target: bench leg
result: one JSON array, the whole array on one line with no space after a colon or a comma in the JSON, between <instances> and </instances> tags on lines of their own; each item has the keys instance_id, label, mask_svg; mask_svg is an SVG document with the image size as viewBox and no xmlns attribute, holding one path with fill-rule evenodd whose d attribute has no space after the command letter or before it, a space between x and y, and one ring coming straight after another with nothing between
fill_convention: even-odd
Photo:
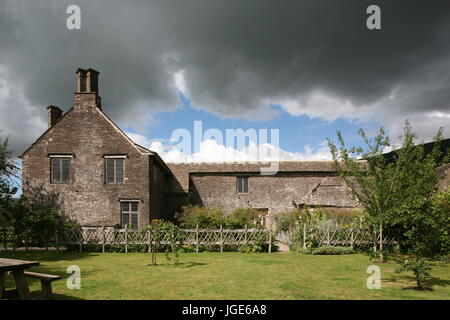
<instances>
[{"instance_id":1,"label":"bench leg","mask_svg":"<svg viewBox=\"0 0 450 320\"><path fill-rule=\"evenodd\" d=\"M0 271L0 299L3 299L3 297L5 293L5 286L4 282L5 280L5 276L6 272L4 271Z\"/></svg>"},{"instance_id":2,"label":"bench leg","mask_svg":"<svg viewBox=\"0 0 450 320\"><path fill-rule=\"evenodd\" d=\"M15 270L14 269L13 274L15 280L17 291L18 289L19 294L22 299L28 299L30 298L30 294L28 284L23 270Z\"/></svg>"},{"instance_id":3,"label":"bench leg","mask_svg":"<svg viewBox=\"0 0 450 320\"><path fill-rule=\"evenodd\" d=\"M41 288L43 295L49 297L47 296L52 296L52 288L51 281L42 280L41 278Z\"/></svg>"}]
</instances>

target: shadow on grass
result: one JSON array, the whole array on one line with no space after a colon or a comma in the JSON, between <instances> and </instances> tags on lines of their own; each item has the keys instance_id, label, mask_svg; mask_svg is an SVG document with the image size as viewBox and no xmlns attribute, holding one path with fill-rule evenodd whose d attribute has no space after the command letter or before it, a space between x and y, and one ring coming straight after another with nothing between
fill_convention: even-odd
<instances>
[{"instance_id":1,"label":"shadow on grass","mask_svg":"<svg viewBox=\"0 0 450 320\"><path fill-rule=\"evenodd\" d=\"M450 286L450 280L437 278L438 277L430 277L423 281L424 287L420 288L416 286L409 286L402 289L404 290L408 290L429 291L434 291L433 286L438 286L445 287ZM416 281L415 277L407 275L401 275L403 276L398 276L394 278L385 279L391 282L397 282L398 280L406 282L411 282L415 283Z\"/></svg>"},{"instance_id":2,"label":"shadow on grass","mask_svg":"<svg viewBox=\"0 0 450 320\"><path fill-rule=\"evenodd\" d=\"M4 251L0 251L0 258L6 258L24 260L28 260L40 262L51 262L63 260L66 261L81 260L81 259L94 257L99 255L99 253L93 253L85 252L81 253L65 251Z\"/></svg>"},{"instance_id":3,"label":"shadow on grass","mask_svg":"<svg viewBox=\"0 0 450 320\"><path fill-rule=\"evenodd\" d=\"M193 262L185 262L181 263L177 263L179 264L177 266L184 269L186 268L190 268L198 266L202 266L207 265L207 263Z\"/></svg>"},{"instance_id":4,"label":"shadow on grass","mask_svg":"<svg viewBox=\"0 0 450 320\"><path fill-rule=\"evenodd\" d=\"M191 268L196 266L200 266L207 265L207 263L193 262L180 262L176 263L164 263L153 265L154 264L149 264L146 266L153 267L169 267L185 269L186 268Z\"/></svg>"},{"instance_id":5,"label":"shadow on grass","mask_svg":"<svg viewBox=\"0 0 450 320\"><path fill-rule=\"evenodd\" d=\"M55 293L53 293L53 295L49 297L48 296L44 296L39 290L35 290L30 292L30 299L33 300L85 300L85 299L78 297L66 295ZM11 289L4 292L4 299L1 300L21 300L18 293L16 289Z\"/></svg>"}]
</instances>

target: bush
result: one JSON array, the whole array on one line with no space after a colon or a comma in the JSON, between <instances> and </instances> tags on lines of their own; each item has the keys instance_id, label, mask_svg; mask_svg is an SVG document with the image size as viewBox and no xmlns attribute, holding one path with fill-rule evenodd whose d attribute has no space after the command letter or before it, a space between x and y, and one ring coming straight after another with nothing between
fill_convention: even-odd
<instances>
[{"instance_id":1,"label":"bush","mask_svg":"<svg viewBox=\"0 0 450 320\"><path fill-rule=\"evenodd\" d=\"M219 226L224 224L224 214L223 210L219 208L210 207L206 207L194 206L190 205L182 207L182 211L176 214L175 216L181 227L186 228L195 228L198 224L199 228L207 228L216 229L221 227Z\"/></svg>"},{"instance_id":2,"label":"bush","mask_svg":"<svg viewBox=\"0 0 450 320\"><path fill-rule=\"evenodd\" d=\"M267 239L267 235L262 233L255 237L253 244L241 245L237 248L239 252L250 253L255 253L268 252L269 248L269 242ZM277 251L278 247L275 243L274 237L272 237L271 250L273 252Z\"/></svg>"},{"instance_id":3,"label":"bush","mask_svg":"<svg viewBox=\"0 0 450 320\"><path fill-rule=\"evenodd\" d=\"M261 227L258 220L259 214L257 210L250 208L237 208L230 213L227 217L221 208L194 206L190 205L182 207L182 211L176 214L176 218L182 228L196 228L196 227L208 229L218 229L221 227L235 229L245 228L246 224L249 228L256 227Z\"/></svg>"},{"instance_id":4,"label":"bush","mask_svg":"<svg viewBox=\"0 0 450 320\"><path fill-rule=\"evenodd\" d=\"M319 247L311 250L311 254L316 255L338 255L351 254L355 253L354 249L351 247L328 246L322 246L324 247Z\"/></svg>"},{"instance_id":5,"label":"bush","mask_svg":"<svg viewBox=\"0 0 450 320\"><path fill-rule=\"evenodd\" d=\"M251 208L245 208L239 207L232 211L232 213L224 219L225 227L228 228L245 228L245 226L252 227L261 227L259 220L260 213L256 210Z\"/></svg>"},{"instance_id":6,"label":"bush","mask_svg":"<svg viewBox=\"0 0 450 320\"><path fill-rule=\"evenodd\" d=\"M306 248L306 249L301 246L297 244L295 244L291 246L290 249L292 251L303 254L311 254L312 250L311 248Z\"/></svg>"}]
</instances>

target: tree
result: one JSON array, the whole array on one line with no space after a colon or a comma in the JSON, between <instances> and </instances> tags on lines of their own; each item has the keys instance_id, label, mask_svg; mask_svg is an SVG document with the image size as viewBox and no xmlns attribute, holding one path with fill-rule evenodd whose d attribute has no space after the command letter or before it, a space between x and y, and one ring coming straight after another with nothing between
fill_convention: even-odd
<instances>
[{"instance_id":1,"label":"tree","mask_svg":"<svg viewBox=\"0 0 450 320\"><path fill-rule=\"evenodd\" d=\"M17 191L17 187L14 186L13 178L17 177L18 168L15 163L12 157L12 152L9 148L8 144L9 144L8 138L2 139L0 136L0 224L7 224L8 218L8 214L9 208L13 205L14 201L12 197Z\"/></svg>"},{"instance_id":2,"label":"tree","mask_svg":"<svg viewBox=\"0 0 450 320\"><path fill-rule=\"evenodd\" d=\"M153 266L157 265L156 257L156 253L160 251L164 250L167 259L170 260L171 259L170 254L175 258L175 264L178 264L179 260L179 249L182 245L184 237L183 231L177 226L170 222L166 222L162 220L155 219L145 228L141 232L149 234L151 243L149 252L151 256L151 261L150 265Z\"/></svg>"},{"instance_id":3,"label":"tree","mask_svg":"<svg viewBox=\"0 0 450 320\"><path fill-rule=\"evenodd\" d=\"M339 145L337 146L328 138L328 142L336 170L347 185L353 195L364 207L368 216L367 220L372 226L376 225L379 230L379 236L380 262L384 261L382 240L384 228L402 225L411 229L414 221L411 211L423 210L423 206L411 206L417 199L430 199L434 192L437 184L436 169L441 158L440 145L443 129L439 129L435 137L433 150L429 153L425 154L422 146L415 144L416 138L408 119L404 127L404 132L401 138L402 146L394 152L394 159L389 159L383 155L384 151L391 146L390 140L382 127L372 140L367 137L364 130L360 129L359 133L365 144L365 148L357 147L347 148L341 133L337 131ZM409 230L403 229L405 239L413 237ZM406 224L399 216L411 222L411 224Z\"/></svg>"}]
</instances>

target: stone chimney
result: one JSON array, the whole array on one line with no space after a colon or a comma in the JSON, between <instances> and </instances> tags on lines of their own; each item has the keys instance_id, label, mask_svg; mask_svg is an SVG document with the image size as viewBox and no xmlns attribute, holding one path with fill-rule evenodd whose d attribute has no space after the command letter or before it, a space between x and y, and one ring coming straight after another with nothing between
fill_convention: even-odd
<instances>
[{"instance_id":1,"label":"stone chimney","mask_svg":"<svg viewBox=\"0 0 450 320\"><path fill-rule=\"evenodd\" d=\"M78 68L76 72L77 76L77 91L75 94L75 103L89 103L94 105L99 108L101 108L101 99L99 95L98 96L99 91L98 84L98 78L99 72L91 68L85 69Z\"/></svg>"},{"instance_id":2,"label":"stone chimney","mask_svg":"<svg viewBox=\"0 0 450 320\"><path fill-rule=\"evenodd\" d=\"M49 128L55 125L58 120L62 117L63 112L59 107L50 105L52 106L50 106L47 107L48 113L48 128Z\"/></svg>"}]
</instances>

